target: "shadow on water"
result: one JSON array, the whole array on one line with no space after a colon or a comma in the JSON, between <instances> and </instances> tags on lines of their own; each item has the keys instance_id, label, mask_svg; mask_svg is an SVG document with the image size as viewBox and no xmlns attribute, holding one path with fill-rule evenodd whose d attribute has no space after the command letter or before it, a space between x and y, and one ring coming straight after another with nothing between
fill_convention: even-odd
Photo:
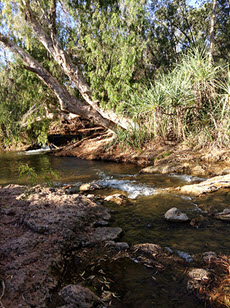
<instances>
[{"instance_id":1,"label":"shadow on water","mask_svg":"<svg viewBox=\"0 0 230 308\"><path fill-rule=\"evenodd\" d=\"M69 283L82 284L90 289L101 298L105 298L105 307L122 308L149 308L154 307L171 308L175 307L192 308L199 308L204 307L193 295L189 293L186 287L187 279L184 274L182 269L178 266L168 267L162 271L146 267L127 258L123 258L116 260L104 260L88 265L77 266L73 263L69 263L64 276L62 277L64 284ZM54 295L54 301L47 306L50 308L56 308L60 303L60 298Z\"/></svg>"}]
</instances>

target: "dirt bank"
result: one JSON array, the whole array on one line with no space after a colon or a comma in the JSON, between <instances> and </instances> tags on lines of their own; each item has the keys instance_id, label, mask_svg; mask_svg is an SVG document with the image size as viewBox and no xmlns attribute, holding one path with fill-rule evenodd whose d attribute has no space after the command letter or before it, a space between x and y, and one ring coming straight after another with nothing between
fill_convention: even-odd
<instances>
[{"instance_id":1,"label":"dirt bank","mask_svg":"<svg viewBox=\"0 0 230 308\"><path fill-rule=\"evenodd\" d=\"M113 134L103 133L105 134L96 134L73 144L68 145L54 152L53 155L58 156L75 156L83 159L98 160L103 160L119 162L129 162L137 164L141 166L148 166L141 171L144 173L156 173L160 174L177 173L184 173L199 176L208 177L216 175L222 175L230 173L230 151L227 149L219 149L213 146L195 149L184 145L171 142L167 142L163 140L157 140L153 143L147 145L141 149L127 148L122 147L116 140Z\"/></svg>"}]
</instances>

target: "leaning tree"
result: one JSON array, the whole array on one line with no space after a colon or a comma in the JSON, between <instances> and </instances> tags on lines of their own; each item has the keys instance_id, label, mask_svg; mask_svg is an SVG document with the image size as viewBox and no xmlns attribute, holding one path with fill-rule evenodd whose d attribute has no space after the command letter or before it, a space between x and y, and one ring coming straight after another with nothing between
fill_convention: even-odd
<instances>
[{"instance_id":1,"label":"leaning tree","mask_svg":"<svg viewBox=\"0 0 230 308\"><path fill-rule=\"evenodd\" d=\"M44 0L40 1L36 0L23 0L13 1L10 0L6 1L0 1L0 7L2 31L0 33L0 41L1 45L7 48L21 59L24 68L34 73L49 87L59 100L61 110L73 113L92 120L96 123L113 130L117 128L128 129L132 123L131 121L117 114L110 110L105 110L96 102L92 98L90 87L84 76L84 67L76 62L68 51L67 44L67 37L66 33L72 28L74 23L77 24L77 21L72 19L71 14L73 7L70 1ZM68 79L69 83L78 90L80 97L72 94L65 85L65 82L61 82L52 76L51 72L40 63L35 57L31 55L29 45L34 39L44 46L47 52L47 56L51 57L59 67ZM90 1L86 1L88 5L95 5ZM75 38L75 42L77 45L77 38Z\"/></svg>"}]
</instances>

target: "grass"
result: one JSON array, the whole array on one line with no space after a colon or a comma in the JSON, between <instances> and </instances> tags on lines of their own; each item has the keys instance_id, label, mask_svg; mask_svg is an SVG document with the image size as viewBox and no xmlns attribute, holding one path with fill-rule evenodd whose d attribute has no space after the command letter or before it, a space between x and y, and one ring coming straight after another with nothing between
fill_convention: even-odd
<instances>
[{"instance_id":1,"label":"grass","mask_svg":"<svg viewBox=\"0 0 230 308\"><path fill-rule=\"evenodd\" d=\"M135 93L130 96L130 100L124 104L128 114L132 116L133 120L136 124L134 128L127 132L118 132L118 141L125 146L130 146L135 148L139 148L156 137L160 137L166 140L171 140L181 142L186 142L204 147L206 144L215 143L220 146L227 146L230 140L230 124L229 120L230 112L230 73L228 69L217 66L210 66L207 54L196 50L187 54L182 57L179 64L173 69L171 73L162 75L150 87L143 90L142 93Z\"/></svg>"}]
</instances>

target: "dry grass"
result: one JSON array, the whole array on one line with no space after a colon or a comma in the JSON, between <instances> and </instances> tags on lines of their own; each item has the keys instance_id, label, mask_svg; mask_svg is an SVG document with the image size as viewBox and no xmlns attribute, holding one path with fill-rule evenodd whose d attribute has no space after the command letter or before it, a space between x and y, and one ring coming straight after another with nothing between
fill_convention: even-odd
<instances>
[{"instance_id":1,"label":"dry grass","mask_svg":"<svg viewBox=\"0 0 230 308\"><path fill-rule=\"evenodd\" d=\"M230 307L230 257L226 256L221 256L211 262L209 266L212 268L213 277L214 277L211 283L206 289L206 297L213 308L214 307Z\"/></svg>"}]
</instances>

